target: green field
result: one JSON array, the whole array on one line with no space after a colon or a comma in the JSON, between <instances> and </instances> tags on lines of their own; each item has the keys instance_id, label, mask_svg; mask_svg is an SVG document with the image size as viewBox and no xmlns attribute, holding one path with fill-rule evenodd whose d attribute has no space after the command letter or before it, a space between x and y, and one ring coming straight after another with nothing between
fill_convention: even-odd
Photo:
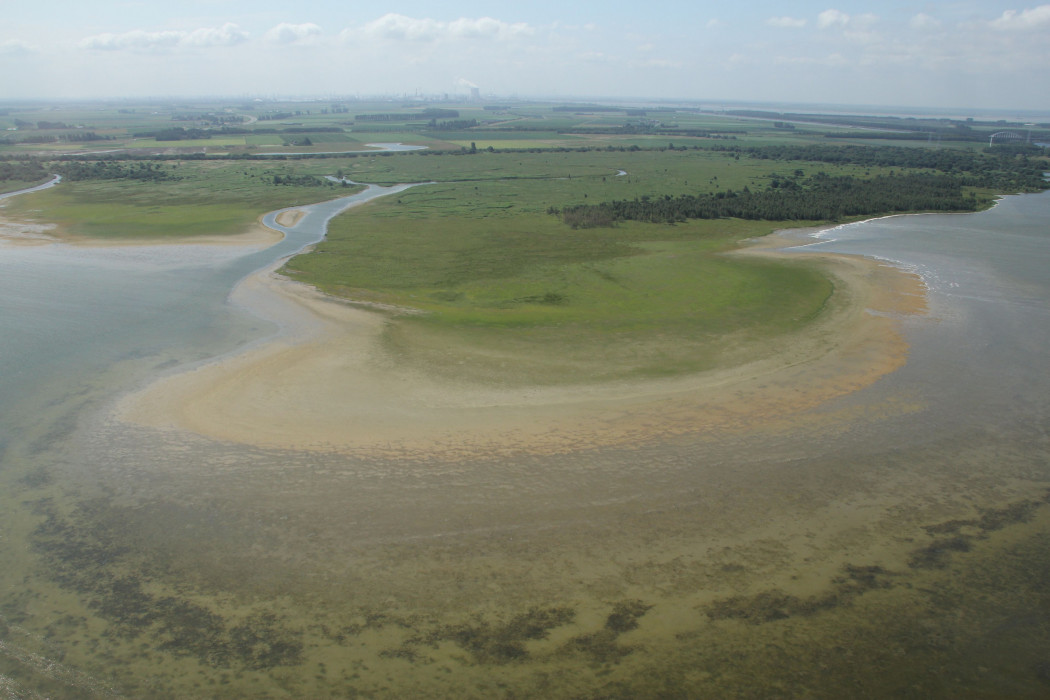
<instances>
[{"instance_id":1,"label":"green field","mask_svg":"<svg viewBox=\"0 0 1050 700\"><path fill-rule=\"evenodd\" d=\"M321 201L352 192L333 184L318 187L276 186L267 182L276 174L300 174L312 168L293 168L281 163L221 161L182 161L160 165L179 180L155 182L112 180L69 182L47 190L8 200L4 216L59 224L61 230L71 234L111 239L127 238L138 239L237 234L246 231L265 212L287 206ZM314 167L317 174L327 174L327 169Z\"/></svg>"},{"instance_id":2,"label":"green field","mask_svg":"<svg viewBox=\"0 0 1050 700\"><path fill-rule=\"evenodd\" d=\"M690 180L707 188L738 188L761 182L769 173L768 163L742 162L704 151L489 153L440 157L417 155L357 158L345 169L354 180L385 183L441 180L352 211L331 222L328 238L311 253L291 260L284 272L338 296L420 309L426 314L397 317L387 328L387 349L396 357L439 371L496 381L566 381L574 377L607 378L695 371L726 361L730 352L745 357L747 345L800 327L823 307L831 291L830 282L809 268L742 261L722 255L746 238L765 234L777 226L769 222L697 221L674 226L628 223L609 229L573 230L546 209L576 202L634 197L664 191L688 191Z\"/></svg>"},{"instance_id":3,"label":"green field","mask_svg":"<svg viewBox=\"0 0 1050 700\"><path fill-rule=\"evenodd\" d=\"M391 355L455 377L504 382L538 383L672 374L699 370L747 356L748 344L799 328L821 310L832 290L827 278L806 267L748 262L720 255L744 238L768 232L770 225L736 221L692 223L675 227L633 223L610 230L569 231L568 227L550 215L478 211L477 215L435 215L407 220L395 214L400 206L423 208L428 199L450 194L450 189L431 187L402 193L402 204L381 202L339 218L315 253L293 259L284 271L340 296L422 309L426 314L401 316L388 326L385 339ZM465 186L467 196L500 195L503 183L493 183L477 193Z\"/></svg>"}]
</instances>

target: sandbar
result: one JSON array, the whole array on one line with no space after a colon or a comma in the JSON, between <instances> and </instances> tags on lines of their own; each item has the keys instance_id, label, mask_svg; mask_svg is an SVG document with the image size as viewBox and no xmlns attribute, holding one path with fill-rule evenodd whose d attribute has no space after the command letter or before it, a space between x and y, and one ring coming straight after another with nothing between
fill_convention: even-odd
<instances>
[{"instance_id":1,"label":"sandbar","mask_svg":"<svg viewBox=\"0 0 1050 700\"><path fill-rule=\"evenodd\" d=\"M900 331L901 319L926 312L925 288L920 277L882 262L861 257L792 251L791 258L815 261L833 278L836 287L828 309L802 332L773 340L758 361L670 379L549 387L507 388L442 380L384 358L379 338L391 315L324 295L312 287L278 276L271 268L250 276L234 290L234 301L281 325L282 332L271 342L162 379L120 401L116 415L124 421L171 431L187 431L219 440L271 448L397 456L425 453L460 459L478 455L564 452L608 445L633 445L685 435L708 435L746 430L787 430L813 418L806 413L832 399L861 389L906 364L908 346ZM734 254L781 256L776 248L797 243L773 234Z\"/></svg>"},{"instance_id":2,"label":"sandbar","mask_svg":"<svg viewBox=\"0 0 1050 700\"><path fill-rule=\"evenodd\" d=\"M89 237L68 232L56 224L21 220L14 220L0 217L0 243L9 245L32 246L59 244L96 248L129 246L188 245L242 246L266 248L283 239L283 233L262 224L261 218L241 233L221 235L203 235L172 238L147 237L139 238L109 238Z\"/></svg>"},{"instance_id":3,"label":"sandbar","mask_svg":"<svg viewBox=\"0 0 1050 700\"><path fill-rule=\"evenodd\" d=\"M280 225L287 228L292 228L296 226L306 213L301 210L285 210L277 214L275 218L276 222Z\"/></svg>"}]
</instances>

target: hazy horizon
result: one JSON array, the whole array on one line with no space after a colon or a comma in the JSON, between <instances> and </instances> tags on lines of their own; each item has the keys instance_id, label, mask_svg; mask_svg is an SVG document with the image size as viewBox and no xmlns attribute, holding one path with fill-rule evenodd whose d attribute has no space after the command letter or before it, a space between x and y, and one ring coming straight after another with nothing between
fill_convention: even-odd
<instances>
[{"instance_id":1,"label":"hazy horizon","mask_svg":"<svg viewBox=\"0 0 1050 700\"><path fill-rule=\"evenodd\" d=\"M1050 5L1021 5L1011 2L929 2L916 6L851 1L779 3L664 3L656 9L635 5L612 6L588 0L570 5L545 0L529 4L462 0L437 7L425 2L402 2L376 10L324 0L299 9L269 0L191 0L172 6L110 0L89 4L58 1L46 4L18 4L6 9L0 36L0 94L4 100L174 99L231 96L433 96L466 97L474 86L484 94L525 99L586 99L827 105L870 109L904 107L936 110L1050 113L1050 73L1045 68Z\"/></svg>"}]
</instances>

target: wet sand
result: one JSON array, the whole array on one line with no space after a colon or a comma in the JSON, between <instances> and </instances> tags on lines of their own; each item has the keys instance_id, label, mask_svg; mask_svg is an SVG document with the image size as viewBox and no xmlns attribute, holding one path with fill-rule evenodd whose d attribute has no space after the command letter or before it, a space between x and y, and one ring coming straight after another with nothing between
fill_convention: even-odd
<instances>
[{"instance_id":1,"label":"wet sand","mask_svg":"<svg viewBox=\"0 0 1050 700\"><path fill-rule=\"evenodd\" d=\"M287 210L279 213L275 219L278 224L284 227L291 228L296 226L305 214L305 212L301 210Z\"/></svg>"},{"instance_id":2,"label":"wet sand","mask_svg":"<svg viewBox=\"0 0 1050 700\"><path fill-rule=\"evenodd\" d=\"M634 445L678 435L784 426L825 401L861 389L906 363L907 345L898 331L899 318L925 312L924 289L920 278L883 263L856 257L791 253L790 258L817 262L834 278L836 290L826 312L803 332L771 341L760 360L680 378L548 388L509 389L447 382L385 361L378 341L390 315L328 297L307 286L279 277L269 270L252 275L233 292L234 301L281 325L279 337L260 347L162 380L122 402L118 412L127 421L153 427L189 431L212 438L264 447L376 454L418 451L452 457L483 453L555 453L595 446ZM773 235L736 254L778 256L787 239Z\"/></svg>"},{"instance_id":3,"label":"wet sand","mask_svg":"<svg viewBox=\"0 0 1050 700\"><path fill-rule=\"evenodd\" d=\"M239 246L265 248L279 242L283 237L282 233L262 224L261 218L244 232L238 234L183 237L176 239L154 238L118 238L108 239L76 235L69 232L54 224L43 224L30 221L17 221L0 217L0 243L11 245L41 245L64 244L85 247L107 247L173 245L206 245ZM299 212L294 221L303 215Z\"/></svg>"}]
</instances>

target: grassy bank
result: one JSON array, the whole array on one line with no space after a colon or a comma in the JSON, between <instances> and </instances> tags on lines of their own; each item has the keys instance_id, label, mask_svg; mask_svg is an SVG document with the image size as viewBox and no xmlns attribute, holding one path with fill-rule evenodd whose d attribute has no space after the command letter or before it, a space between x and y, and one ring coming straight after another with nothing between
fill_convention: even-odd
<instances>
[{"instance_id":1,"label":"grassy bank","mask_svg":"<svg viewBox=\"0 0 1050 700\"><path fill-rule=\"evenodd\" d=\"M5 216L58 224L60 233L110 239L130 238L139 239L235 234L245 231L265 212L291 205L318 202L354 192L330 183L322 186L273 185L274 175L323 175L331 171L322 165L312 169L308 164L250 163L227 161L176 161L157 164L169 179L159 181L116 179L65 181L60 186L30 195L13 198L6 205Z\"/></svg>"},{"instance_id":2,"label":"grassy bank","mask_svg":"<svg viewBox=\"0 0 1050 700\"><path fill-rule=\"evenodd\" d=\"M398 316L388 325L384 340L390 356L460 379L531 383L675 374L746 360L761 342L797 329L818 314L833 291L830 281L810 267L724 257L744 239L766 234L779 224L734 220L692 221L671 226L626 222L614 228L574 230L545 210L566 203L687 190L691 181L706 189L758 186L771 173L771 164L702 151L597 152L579 153L479 153L474 155L358 158L348 166L351 178L388 182L445 178L343 214L330 224L327 240L310 253L291 260L283 271L328 293L356 300L409 307L426 313Z\"/></svg>"}]
</instances>

